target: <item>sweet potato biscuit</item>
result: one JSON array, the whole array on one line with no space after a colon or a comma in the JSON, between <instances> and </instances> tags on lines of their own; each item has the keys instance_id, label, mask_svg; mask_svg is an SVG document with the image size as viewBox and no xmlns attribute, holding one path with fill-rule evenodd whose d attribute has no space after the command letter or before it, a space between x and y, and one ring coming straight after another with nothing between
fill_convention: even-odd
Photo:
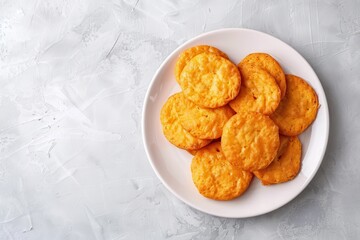
<instances>
[{"instance_id":1,"label":"sweet potato biscuit","mask_svg":"<svg viewBox=\"0 0 360 240\"><path fill-rule=\"evenodd\" d=\"M183 128L179 122L175 106L181 101L181 95L182 94L178 93L171 96L164 105L161 110L160 118L162 125L163 132L168 141L174 145L180 148L189 150L198 149L210 143L212 140L207 140L199 139L194 137Z\"/></svg>"},{"instance_id":2,"label":"sweet potato biscuit","mask_svg":"<svg viewBox=\"0 0 360 240\"><path fill-rule=\"evenodd\" d=\"M206 139L215 139L221 137L223 127L228 120L234 115L234 111L227 105L217 108L205 108L198 106L189 100L182 94L180 94L182 99L176 106L177 111L180 123L186 131L187 131L192 135L197 138Z\"/></svg>"},{"instance_id":3,"label":"sweet potato biscuit","mask_svg":"<svg viewBox=\"0 0 360 240\"><path fill-rule=\"evenodd\" d=\"M228 56L224 53L218 49L214 47L206 45L201 45L193 47L186 49L186 50L180 54L175 67L175 76L177 81L179 82L180 76L183 69L190 60L198 54L207 52L208 53L213 53L221 56L228 59Z\"/></svg>"},{"instance_id":4,"label":"sweet potato biscuit","mask_svg":"<svg viewBox=\"0 0 360 240\"><path fill-rule=\"evenodd\" d=\"M218 200L230 200L239 196L246 191L252 179L252 173L245 171L243 171L229 163L225 158L222 152L220 142L215 142L198 151L192 161L191 167L192 177L193 181L199 192L199 193L208 198Z\"/></svg>"},{"instance_id":5,"label":"sweet potato biscuit","mask_svg":"<svg viewBox=\"0 0 360 240\"><path fill-rule=\"evenodd\" d=\"M255 176L262 181L263 185L267 185L281 183L291 180L298 174L300 169L301 153L302 149L300 140L296 137L292 137L280 136L280 147L276 157L273 161L267 168L260 170L254 172Z\"/></svg>"},{"instance_id":6,"label":"sweet potato biscuit","mask_svg":"<svg viewBox=\"0 0 360 240\"><path fill-rule=\"evenodd\" d=\"M268 115L274 112L278 105L281 99L280 90L274 78L266 71L256 67L249 67L241 69L242 81L242 86L239 93L237 97L228 104L237 112L242 112L253 111L262 113Z\"/></svg>"},{"instance_id":7,"label":"sweet potato biscuit","mask_svg":"<svg viewBox=\"0 0 360 240\"><path fill-rule=\"evenodd\" d=\"M281 91L281 98L283 98L285 94L286 90L286 82L284 73L280 65L273 57L268 54L264 53L254 53L247 55L239 64L241 71L245 68L253 66L262 68L272 75L275 79Z\"/></svg>"},{"instance_id":8,"label":"sweet potato biscuit","mask_svg":"<svg viewBox=\"0 0 360 240\"><path fill-rule=\"evenodd\" d=\"M287 87L286 95L280 102L278 107L275 112L271 116L272 120L278 125L280 133L287 136L297 136L310 126L316 117L319 106L318 98L316 93L310 85L304 80L299 77L292 75L286 75Z\"/></svg>"},{"instance_id":9,"label":"sweet potato biscuit","mask_svg":"<svg viewBox=\"0 0 360 240\"><path fill-rule=\"evenodd\" d=\"M240 74L237 66L228 60L218 55L210 53L203 53L192 58L184 68L180 76L179 83L185 96L196 104L203 107L214 108L226 105L230 101L236 97L240 89L241 81Z\"/></svg>"},{"instance_id":10,"label":"sweet potato biscuit","mask_svg":"<svg viewBox=\"0 0 360 240\"><path fill-rule=\"evenodd\" d=\"M269 117L256 112L249 112L245 114L236 114L225 124L221 142L224 154L229 162L243 170L250 171L256 171L267 167L275 157L277 153L280 144L279 139L278 127L275 124Z\"/></svg>"}]
</instances>

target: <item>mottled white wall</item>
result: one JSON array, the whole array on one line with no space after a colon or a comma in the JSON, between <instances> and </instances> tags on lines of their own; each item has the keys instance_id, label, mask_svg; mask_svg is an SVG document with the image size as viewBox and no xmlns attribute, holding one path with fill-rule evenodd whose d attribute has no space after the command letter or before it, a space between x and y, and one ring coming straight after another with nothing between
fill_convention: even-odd
<instances>
[{"instance_id":1,"label":"mottled white wall","mask_svg":"<svg viewBox=\"0 0 360 240\"><path fill-rule=\"evenodd\" d=\"M360 4L358 0L341 1L333 0L271 1L251 0L207 1L123 0L119 1L79 0L0 0L0 239L55 239L107 239L252 239L358 239L360 234L360 157ZM263 31L273 35L292 45L311 63L318 75L326 92L330 108L331 128L328 150L318 173L307 189L289 204L278 210L263 216L246 219L224 219L210 216L189 208L169 193L156 177L149 164L142 145L140 123L143 99L153 74L167 55L183 42L203 32L223 27L244 27Z\"/></svg>"}]
</instances>

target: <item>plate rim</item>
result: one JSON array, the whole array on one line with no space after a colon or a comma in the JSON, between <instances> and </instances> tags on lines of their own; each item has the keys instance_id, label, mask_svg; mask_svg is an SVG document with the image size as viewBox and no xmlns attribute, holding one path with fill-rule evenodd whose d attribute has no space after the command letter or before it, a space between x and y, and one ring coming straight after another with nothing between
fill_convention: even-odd
<instances>
[{"instance_id":1,"label":"plate rim","mask_svg":"<svg viewBox=\"0 0 360 240\"><path fill-rule=\"evenodd\" d=\"M214 216L228 218L246 218L260 216L274 211L283 207L292 201L303 192L313 179L317 173L323 161L327 149L330 127L329 110L326 95L322 83L314 70L307 60L294 48L282 40L262 31L246 28L221 28L197 35L184 42L175 49L165 58L157 69L152 78L149 85L148 85L143 104L141 123L142 138L146 155L151 166L156 175L164 186L175 196L184 203L193 208L201 212ZM325 112L325 145L320 155L321 157L314 169L313 173L308 177L304 185L286 202L270 210L259 213L250 214L243 216L234 217L220 214L207 212L199 208L179 195L175 190L171 188L158 171L150 155L147 140L147 136L145 124L145 114L149 106L149 99L150 93L161 70L175 54L180 49L189 43L207 35L220 33L226 31L236 31L255 32L253 33L264 35L282 43L293 50L297 54L299 55L301 59L307 66L311 72L316 77L320 84L320 89L321 93L324 97L324 102L321 103L321 108L323 108Z\"/></svg>"}]
</instances>

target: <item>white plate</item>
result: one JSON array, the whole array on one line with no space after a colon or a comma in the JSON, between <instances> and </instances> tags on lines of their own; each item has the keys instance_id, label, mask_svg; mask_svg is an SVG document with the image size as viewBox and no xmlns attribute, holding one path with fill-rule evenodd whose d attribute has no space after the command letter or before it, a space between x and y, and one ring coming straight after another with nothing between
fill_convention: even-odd
<instances>
[{"instance_id":1,"label":"white plate","mask_svg":"<svg viewBox=\"0 0 360 240\"><path fill-rule=\"evenodd\" d=\"M178 48L165 59L155 74L150 85L145 98L142 121L143 137L146 152L152 167L159 178L168 189L177 197L192 207L206 213L223 217L239 218L248 217L264 214L279 208L292 200L307 186L317 171L322 161L327 145L329 129L329 117L327 101L321 83L313 70L306 60L294 49L282 41L267 34L253 30L252 29L222 29L206 33L192 39ZM316 91L321 105L316 119L310 128L300 136L303 148L301 173L293 180L286 183L270 186L262 186L259 180L255 178L244 195L231 201L217 201L208 199L199 194L192 181L190 167L192 156L185 151L177 148L169 143L163 135L159 118L161 108L169 96L176 92L180 91L180 87L176 83L174 75L174 68L178 55L187 48L203 44L212 45L224 51L230 58L236 64L248 54L254 52L267 52L276 58L282 66L285 72L297 75L307 80Z\"/></svg>"}]
</instances>

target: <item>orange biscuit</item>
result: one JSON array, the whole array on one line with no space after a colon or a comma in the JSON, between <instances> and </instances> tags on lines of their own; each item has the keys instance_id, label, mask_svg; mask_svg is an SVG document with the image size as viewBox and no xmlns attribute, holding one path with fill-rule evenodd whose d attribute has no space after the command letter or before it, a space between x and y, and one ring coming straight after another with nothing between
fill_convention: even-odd
<instances>
[{"instance_id":1,"label":"orange biscuit","mask_svg":"<svg viewBox=\"0 0 360 240\"><path fill-rule=\"evenodd\" d=\"M180 123L183 127L188 132L195 137L203 139L216 139L221 137L223 127L228 120L234 115L234 111L227 105L217 108L204 108L196 105L185 97L183 94L180 94L182 99L176 106L179 119Z\"/></svg>"},{"instance_id":2,"label":"orange biscuit","mask_svg":"<svg viewBox=\"0 0 360 240\"><path fill-rule=\"evenodd\" d=\"M299 77L292 75L286 75L287 87L286 95L280 102L278 107L275 112L271 116L272 120L278 125L280 133L287 136L297 136L308 128L315 119L316 117L319 106L318 98L316 93L312 87L304 80Z\"/></svg>"},{"instance_id":3,"label":"orange biscuit","mask_svg":"<svg viewBox=\"0 0 360 240\"><path fill-rule=\"evenodd\" d=\"M202 107L215 108L223 106L236 97L240 89L241 81L240 74L237 66L228 60L218 55L210 53L203 53L192 58L184 68L180 76L179 83L186 97L197 105Z\"/></svg>"},{"instance_id":4,"label":"orange biscuit","mask_svg":"<svg viewBox=\"0 0 360 240\"><path fill-rule=\"evenodd\" d=\"M200 194L208 198L218 200L230 200L243 194L247 189L253 177L252 173L245 171L243 171L229 163L225 158L222 152L220 142L215 142L198 151L192 161L191 165L192 179Z\"/></svg>"},{"instance_id":5,"label":"orange biscuit","mask_svg":"<svg viewBox=\"0 0 360 240\"><path fill-rule=\"evenodd\" d=\"M211 142L211 140L207 140L199 139L194 137L183 128L179 122L175 106L182 100L180 92L171 96L164 105L161 110L160 117L162 125L163 132L168 141L174 145L180 148L189 150L198 149L205 146Z\"/></svg>"},{"instance_id":6,"label":"orange biscuit","mask_svg":"<svg viewBox=\"0 0 360 240\"><path fill-rule=\"evenodd\" d=\"M274 77L280 89L281 93L281 98L283 98L285 94L286 90L286 82L284 73L280 65L273 57L268 54L264 53L254 53L247 55L239 64L240 69L242 70L248 67L254 66L257 67L264 69Z\"/></svg>"},{"instance_id":7,"label":"orange biscuit","mask_svg":"<svg viewBox=\"0 0 360 240\"><path fill-rule=\"evenodd\" d=\"M276 157L273 161L267 168L260 170L254 172L255 176L262 181L263 185L267 185L281 183L291 180L296 177L300 170L301 160L301 153L302 149L300 140L296 137L292 137L280 136L280 147Z\"/></svg>"},{"instance_id":8,"label":"orange biscuit","mask_svg":"<svg viewBox=\"0 0 360 240\"><path fill-rule=\"evenodd\" d=\"M239 95L233 100L228 104L237 112L245 112L252 111L259 112L263 114L268 115L274 112L278 105L281 99L280 92L278 85L273 77L266 71L259 68L253 67L248 67L246 68L242 68L241 72L242 80L242 86Z\"/></svg>"},{"instance_id":9,"label":"orange biscuit","mask_svg":"<svg viewBox=\"0 0 360 240\"><path fill-rule=\"evenodd\" d=\"M179 82L180 76L183 69L190 60L197 55L201 53L207 52L208 53L213 53L228 59L228 56L224 53L218 49L214 47L206 45L198 45L200 46L195 46L187 49L180 54L175 66L175 76L177 81Z\"/></svg>"},{"instance_id":10,"label":"orange biscuit","mask_svg":"<svg viewBox=\"0 0 360 240\"><path fill-rule=\"evenodd\" d=\"M278 127L275 124L269 117L256 112L249 112L245 114L236 114L225 124L221 142L224 154L229 162L243 170L250 171L256 171L267 167L272 161L276 155L280 144L279 139Z\"/></svg>"}]
</instances>

